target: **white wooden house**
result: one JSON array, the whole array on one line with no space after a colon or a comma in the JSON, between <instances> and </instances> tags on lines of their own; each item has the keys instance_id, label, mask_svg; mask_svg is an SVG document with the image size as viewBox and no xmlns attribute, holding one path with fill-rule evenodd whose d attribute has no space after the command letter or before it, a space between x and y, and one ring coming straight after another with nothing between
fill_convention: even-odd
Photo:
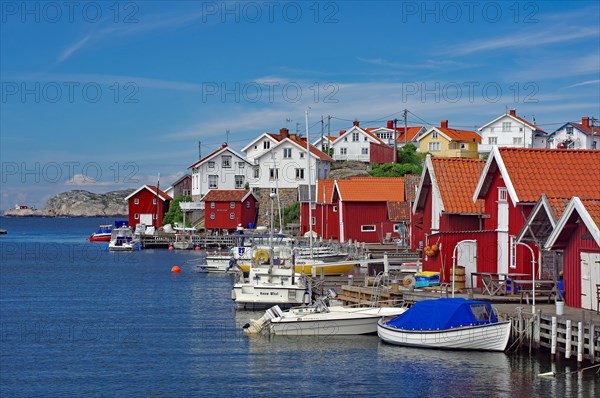
<instances>
[{"instance_id":1,"label":"white wooden house","mask_svg":"<svg viewBox=\"0 0 600 398\"><path fill-rule=\"evenodd\" d=\"M589 117L582 117L581 123L569 122L559 128L549 135L548 140L548 147L551 148L578 149L600 149L600 127L591 125Z\"/></svg>"},{"instance_id":2,"label":"white wooden house","mask_svg":"<svg viewBox=\"0 0 600 398\"><path fill-rule=\"evenodd\" d=\"M396 146L399 148L409 143L418 146L418 138L428 130L423 126L407 126L408 134L405 134L405 127L397 124L395 137L396 141ZM367 128L366 130L374 135L388 145L392 147L394 146L394 120L387 120L387 127L371 128Z\"/></svg>"},{"instance_id":3,"label":"white wooden house","mask_svg":"<svg viewBox=\"0 0 600 398\"><path fill-rule=\"evenodd\" d=\"M194 200L199 200L211 189L231 190L238 189L243 190L252 174L252 164L248 162L245 158L230 148L227 144L223 144L220 148L199 160L187 168L192 170L192 196Z\"/></svg>"},{"instance_id":4,"label":"white wooden house","mask_svg":"<svg viewBox=\"0 0 600 398\"><path fill-rule=\"evenodd\" d=\"M523 148L546 148L547 144L547 133L536 126L532 123L516 115L516 109L511 109L509 112L500 116L479 128L482 137L482 141L478 148L480 154L489 154L494 146L502 147Z\"/></svg>"},{"instance_id":5,"label":"white wooden house","mask_svg":"<svg viewBox=\"0 0 600 398\"><path fill-rule=\"evenodd\" d=\"M371 143L383 145L388 145L374 134L364 129L360 128L358 121L355 121L349 130L341 130L339 135L332 144L333 152L332 158L336 161L352 161L369 162L371 161L370 150L370 145Z\"/></svg>"},{"instance_id":6,"label":"white wooden house","mask_svg":"<svg viewBox=\"0 0 600 398\"><path fill-rule=\"evenodd\" d=\"M289 189L290 188L297 189L300 184L307 184L308 172L308 164L306 156L306 139L290 133L288 129L283 128L278 135L265 133L253 141L243 149L247 156L247 160L252 162L252 174L248 181L251 188ZM310 150L310 160L311 182L327 178L332 160L328 155L311 145Z\"/></svg>"}]
</instances>

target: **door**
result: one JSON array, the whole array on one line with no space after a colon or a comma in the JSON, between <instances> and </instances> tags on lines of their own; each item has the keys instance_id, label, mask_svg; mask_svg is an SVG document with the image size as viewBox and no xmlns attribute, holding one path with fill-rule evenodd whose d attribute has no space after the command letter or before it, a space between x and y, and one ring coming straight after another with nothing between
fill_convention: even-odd
<instances>
[{"instance_id":1,"label":"door","mask_svg":"<svg viewBox=\"0 0 600 398\"><path fill-rule=\"evenodd\" d=\"M139 223L144 224L147 226L149 226L153 225L152 214L140 214L140 219Z\"/></svg>"},{"instance_id":2,"label":"door","mask_svg":"<svg viewBox=\"0 0 600 398\"><path fill-rule=\"evenodd\" d=\"M475 286L471 286L471 273L477 272L477 242L473 240L463 240L458 243L457 265L465 267L465 274L466 278L465 282L465 286L470 288L473 287L477 287L477 282L478 281L474 280Z\"/></svg>"},{"instance_id":3,"label":"door","mask_svg":"<svg viewBox=\"0 0 600 398\"><path fill-rule=\"evenodd\" d=\"M580 252L581 268L581 304L582 308L592 310L597 310L596 285L600 284L600 253Z\"/></svg>"}]
</instances>

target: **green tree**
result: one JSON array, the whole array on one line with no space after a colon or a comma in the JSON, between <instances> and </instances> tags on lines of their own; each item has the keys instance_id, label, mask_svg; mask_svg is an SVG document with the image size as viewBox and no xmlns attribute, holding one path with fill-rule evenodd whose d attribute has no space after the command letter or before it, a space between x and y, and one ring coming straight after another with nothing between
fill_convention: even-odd
<instances>
[{"instance_id":1,"label":"green tree","mask_svg":"<svg viewBox=\"0 0 600 398\"><path fill-rule=\"evenodd\" d=\"M417 148L412 144L407 144L398 150L397 163L373 164L369 173L371 176L378 177L401 177L407 174L421 174L426 154L421 154L416 151Z\"/></svg>"},{"instance_id":2,"label":"green tree","mask_svg":"<svg viewBox=\"0 0 600 398\"><path fill-rule=\"evenodd\" d=\"M282 209L282 219L284 226L294 223L299 223L300 217L300 202L296 202ZM275 228L279 228L279 218L277 215L273 220Z\"/></svg>"},{"instance_id":3,"label":"green tree","mask_svg":"<svg viewBox=\"0 0 600 398\"><path fill-rule=\"evenodd\" d=\"M172 224L176 223L183 224L183 213L179 205L180 202L193 202L192 198L189 196L180 195L170 202L169 209L164 218L163 224ZM186 227L192 224L186 219Z\"/></svg>"}]
</instances>

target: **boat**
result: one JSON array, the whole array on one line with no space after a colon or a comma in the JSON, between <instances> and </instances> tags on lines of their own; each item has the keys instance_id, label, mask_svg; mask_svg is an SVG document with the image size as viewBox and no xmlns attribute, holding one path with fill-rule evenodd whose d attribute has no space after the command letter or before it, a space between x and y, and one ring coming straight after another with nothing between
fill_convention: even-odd
<instances>
[{"instance_id":1,"label":"boat","mask_svg":"<svg viewBox=\"0 0 600 398\"><path fill-rule=\"evenodd\" d=\"M194 248L194 244L192 240L192 236L188 234L182 233L179 233L175 234L175 240L172 244L174 248L174 249L181 250L190 250Z\"/></svg>"},{"instance_id":2,"label":"boat","mask_svg":"<svg viewBox=\"0 0 600 398\"><path fill-rule=\"evenodd\" d=\"M508 342L511 327L509 321L501 322L496 318L490 303L460 298L441 298L441 299L418 301L409 310L395 318L378 320L377 333L384 342L404 346L440 349L450 349L496 351L504 351Z\"/></svg>"},{"instance_id":3,"label":"boat","mask_svg":"<svg viewBox=\"0 0 600 398\"><path fill-rule=\"evenodd\" d=\"M89 236L89 241L93 242L94 241L99 241L106 242L110 241L113 228L113 227L112 223L108 225L100 225L97 231Z\"/></svg>"},{"instance_id":4,"label":"boat","mask_svg":"<svg viewBox=\"0 0 600 398\"><path fill-rule=\"evenodd\" d=\"M140 244L140 241L134 237L132 230L128 227L120 227L112 230L111 238L108 245L108 251L130 251L135 249L139 249L138 245Z\"/></svg>"},{"instance_id":5,"label":"boat","mask_svg":"<svg viewBox=\"0 0 600 398\"><path fill-rule=\"evenodd\" d=\"M276 335L291 336L350 335L373 334L377 333L377 321L383 317L398 316L406 311L407 307L378 307L330 306L328 298L335 298L335 292L324 298L319 298L312 306L302 306L283 311L277 306L267 310L264 316L258 320L252 320L243 328L247 334L258 333L267 327L270 333Z\"/></svg>"}]
</instances>

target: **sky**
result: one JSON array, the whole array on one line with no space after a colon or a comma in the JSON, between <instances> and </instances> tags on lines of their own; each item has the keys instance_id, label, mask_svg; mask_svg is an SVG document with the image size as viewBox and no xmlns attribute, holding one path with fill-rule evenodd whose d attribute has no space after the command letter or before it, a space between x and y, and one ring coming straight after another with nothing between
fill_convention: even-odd
<instances>
[{"instance_id":1,"label":"sky","mask_svg":"<svg viewBox=\"0 0 600 398\"><path fill-rule=\"evenodd\" d=\"M550 133L568 121L580 121L582 116L600 118L600 7L597 2L521 1L286 2L280 1L222 2L208 1L42 2L0 1L0 210L21 203L41 209L52 195L74 189L102 192L158 183L164 189L187 171L187 167L225 142L238 151L263 132L276 132L282 127L305 133L305 114L308 110L311 141L321 135L321 119L331 116L330 131L348 129L356 119L365 127L385 126L387 119L402 118L403 109L408 109L408 125L438 126L441 119L449 120L450 127L475 130L514 107L518 114Z\"/></svg>"}]
</instances>

